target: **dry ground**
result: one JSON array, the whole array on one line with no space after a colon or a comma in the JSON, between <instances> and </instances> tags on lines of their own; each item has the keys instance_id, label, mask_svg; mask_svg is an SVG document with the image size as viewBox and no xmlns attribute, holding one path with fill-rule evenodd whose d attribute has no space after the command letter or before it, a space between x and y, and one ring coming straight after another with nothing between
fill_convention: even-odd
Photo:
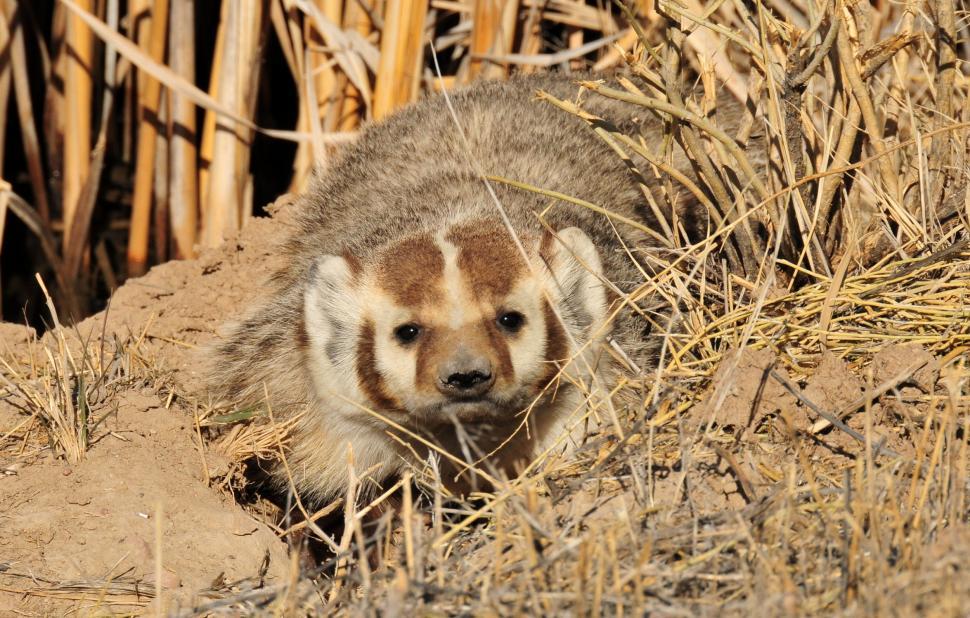
<instances>
[{"instance_id":1,"label":"dry ground","mask_svg":"<svg viewBox=\"0 0 970 618\"><path fill-rule=\"evenodd\" d=\"M658 392L651 377L627 386L647 401L605 422L570 460L548 462L530 476L472 504L440 504L423 481L405 493L403 517L386 515L366 530L356 525L317 566L297 572L272 507L247 494L242 461L255 452L269 457L275 449L267 418L216 426L219 415L200 394L201 349L224 321L245 311L274 262L274 246L287 226L286 206L274 219L255 220L239 238L194 260L166 264L118 289L107 312L37 341L26 328L3 324L3 384L0 419L0 615L164 611L193 613L269 609L295 614L335 610L357 613L403 608L444 614L591 613L625 614L808 613L965 615L970 604L967 435L970 254L922 262L886 264L845 280L832 298L824 281L794 294L775 289L761 303L758 319L751 321L750 297L671 348L671 364ZM50 408L76 402L82 390L88 403L88 449L76 464L66 443L51 443ZM353 543L368 535L382 544L383 566L374 571ZM830 321L822 354L818 320ZM824 420L835 413L845 420L839 428Z\"/></svg>"}]
</instances>

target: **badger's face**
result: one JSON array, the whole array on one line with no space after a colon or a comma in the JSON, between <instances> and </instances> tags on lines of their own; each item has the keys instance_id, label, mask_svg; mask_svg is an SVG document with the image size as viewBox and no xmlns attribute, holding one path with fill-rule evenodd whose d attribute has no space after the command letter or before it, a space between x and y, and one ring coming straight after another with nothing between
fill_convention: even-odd
<instances>
[{"instance_id":1,"label":"badger's face","mask_svg":"<svg viewBox=\"0 0 970 618\"><path fill-rule=\"evenodd\" d=\"M521 239L530 257L528 263L505 229L490 223L455 225L436 235L415 235L392 245L364 265L351 258L328 256L321 258L305 300L305 322L315 383L322 400L339 396L405 423L428 428L454 422L508 422L550 388L563 365L604 321L607 303L599 256L586 234L574 227L543 238Z\"/></svg>"}]
</instances>

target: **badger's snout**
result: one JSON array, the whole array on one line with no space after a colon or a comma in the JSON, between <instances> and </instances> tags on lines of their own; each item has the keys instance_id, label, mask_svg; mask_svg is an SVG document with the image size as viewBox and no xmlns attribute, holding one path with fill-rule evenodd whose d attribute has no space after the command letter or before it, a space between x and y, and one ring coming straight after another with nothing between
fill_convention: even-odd
<instances>
[{"instance_id":1,"label":"badger's snout","mask_svg":"<svg viewBox=\"0 0 970 618\"><path fill-rule=\"evenodd\" d=\"M463 399L479 397L488 392L496 381L491 361L486 355L460 347L456 352L442 362L438 368L436 386L439 392L447 396L457 399Z\"/></svg>"}]
</instances>

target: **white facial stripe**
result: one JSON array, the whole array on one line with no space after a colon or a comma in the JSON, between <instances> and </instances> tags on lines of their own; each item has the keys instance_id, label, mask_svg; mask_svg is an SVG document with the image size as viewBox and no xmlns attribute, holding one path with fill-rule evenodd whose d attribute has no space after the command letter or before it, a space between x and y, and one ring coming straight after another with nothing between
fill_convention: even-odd
<instances>
[{"instance_id":1,"label":"white facial stripe","mask_svg":"<svg viewBox=\"0 0 970 618\"><path fill-rule=\"evenodd\" d=\"M458 266L458 247L446 240L443 233L439 233L435 239L444 259L444 268L443 281L446 323L450 329L458 329L465 325L469 319L468 311L470 307L465 280Z\"/></svg>"},{"instance_id":2,"label":"white facial stripe","mask_svg":"<svg viewBox=\"0 0 970 618\"><path fill-rule=\"evenodd\" d=\"M346 345L345 338L356 332L360 321L361 306L356 302L357 292L352 286L350 270L344 259L334 256L324 256L318 263L315 277L304 298L304 318L310 343L310 368L317 392L331 395L335 393L360 398L355 372L356 346Z\"/></svg>"}]
</instances>

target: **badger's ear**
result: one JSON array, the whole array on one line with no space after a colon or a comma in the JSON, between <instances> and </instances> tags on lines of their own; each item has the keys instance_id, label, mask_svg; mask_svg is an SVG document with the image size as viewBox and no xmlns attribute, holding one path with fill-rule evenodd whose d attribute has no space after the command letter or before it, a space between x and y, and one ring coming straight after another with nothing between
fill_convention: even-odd
<instances>
[{"instance_id":1,"label":"badger's ear","mask_svg":"<svg viewBox=\"0 0 970 618\"><path fill-rule=\"evenodd\" d=\"M304 299L304 318L307 337L316 355L322 352L332 365L340 366L346 355L353 355L353 344L356 340L356 329L359 322L359 308L355 293L353 268L346 258L327 254L319 258L311 269Z\"/></svg>"},{"instance_id":2,"label":"badger's ear","mask_svg":"<svg viewBox=\"0 0 970 618\"><path fill-rule=\"evenodd\" d=\"M576 227L570 227L561 230L552 237L544 240L543 257L551 273L559 299L558 305L564 319L572 326L578 329L578 334L584 338L590 335L591 328L597 328L606 318L608 304L601 258L594 244L582 230Z\"/></svg>"}]
</instances>

